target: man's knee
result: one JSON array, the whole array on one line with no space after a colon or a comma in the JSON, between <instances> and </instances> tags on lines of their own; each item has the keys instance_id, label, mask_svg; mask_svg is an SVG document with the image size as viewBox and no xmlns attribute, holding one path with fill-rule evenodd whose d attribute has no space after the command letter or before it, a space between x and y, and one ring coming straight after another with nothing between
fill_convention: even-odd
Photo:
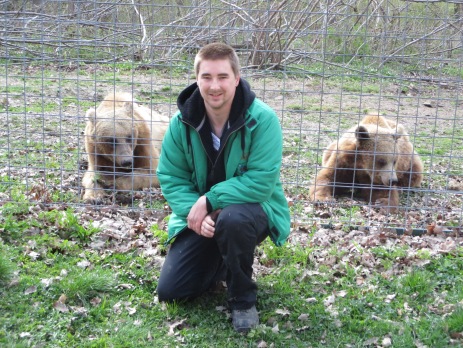
<instances>
[{"instance_id":1,"label":"man's knee","mask_svg":"<svg viewBox=\"0 0 463 348\"><path fill-rule=\"evenodd\" d=\"M249 211L244 205L231 205L222 209L222 210L217 219L216 225L219 229L222 226L230 226L249 225L252 221L252 216Z\"/></svg>"},{"instance_id":2,"label":"man's knee","mask_svg":"<svg viewBox=\"0 0 463 348\"><path fill-rule=\"evenodd\" d=\"M171 302L177 300L187 300L192 299L201 295L205 290L206 283L192 277L188 277L188 275L184 273L177 276L176 278L167 276L163 276L161 272L156 291L160 302Z\"/></svg>"},{"instance_id":3,"label":"man's knee","mask_svg":"<svg viewBox=\"0 0 463 348\"><path fill-rule=\"evenodd\" d=\"M216 232L220 233L229 231L233 233L234 236L239 235L246 234L250 232L255 235L260 235L262 232L267 230L268 224L268 220L266 215L262 208L259 204L237 204L235 205L231 205L223 208L216 221Z\"/></svg>"}]
</instances>

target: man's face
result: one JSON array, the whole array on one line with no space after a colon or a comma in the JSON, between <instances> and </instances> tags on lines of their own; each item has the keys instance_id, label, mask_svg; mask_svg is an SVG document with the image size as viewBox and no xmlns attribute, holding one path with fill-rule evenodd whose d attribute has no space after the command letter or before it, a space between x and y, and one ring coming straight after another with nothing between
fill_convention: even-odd
<instances>
[{"instance_id":1,"label":"man's face","mask_svg":"<svg viewBox=\"0 0 463 348\"><path fill-rule=\"evenodd\" d=\"M238 86L240 77L235 75L227 58L220 60L203 60L200 64L197 80L201 95L204 99L207 112L213 114L212 116L220 114L229 114L237 86Z\"/></svg>"}]
</instances>

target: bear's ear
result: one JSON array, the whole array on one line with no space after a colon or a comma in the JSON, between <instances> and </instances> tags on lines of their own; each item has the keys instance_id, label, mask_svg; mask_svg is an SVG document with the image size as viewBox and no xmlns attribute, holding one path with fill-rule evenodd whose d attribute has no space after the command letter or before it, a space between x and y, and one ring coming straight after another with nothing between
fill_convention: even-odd
<instances>
[{"instance_id":1,"label":"bear's ear","mask_svg":"<svg viewBox=\"0 0 463 348\"><path fill-rule=\"evenodd\" d=\"M124 104L124 108L128 114L129 116L133 116L133 111L134 109L133 102L125 102Z\"/></svg>"},{"instance_id":2,"label":"bear's ear","mask_svg":"<svg viewBox=\"0 0 463 348\"><path fill-rule=\"evenodd\" d=\"M406 135L406 133L405 129L401 124L397 124L396 129L395 128L396 132L393 135L395 141L397 141L401 136Z\"/></svg>"},{"instance_id":3,"label":"bear's ear","mask_svg":"<svg viewBox=\"0 0 463 348\"><path fill-rule=\"evenodd\" d=\"M359 125L355 131L355 135L358 141L364 141L370 139L369 133L366 127Z\"/></svg>"},{"instance_id":4,"label":"bear's ear","mask_svg":"<svg viewBox=\"0 0 463 348\"><path fill-rule=\"evenodd\" d=\"M96 112L95 108L92 108L88 109L85 116L87 121L89 121L93 123L95 123L95 120Z\"/></svg>"}]
</instances>

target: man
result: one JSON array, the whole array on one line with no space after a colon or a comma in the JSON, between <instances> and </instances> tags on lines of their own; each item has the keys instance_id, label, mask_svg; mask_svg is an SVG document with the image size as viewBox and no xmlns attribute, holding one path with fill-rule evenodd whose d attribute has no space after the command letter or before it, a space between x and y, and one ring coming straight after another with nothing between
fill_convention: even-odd
<instances>
[{"instance_id":1,"label":"man","mask_svg":"<svg viewBox=\"0 0 463 348\"><path fill-rule=\"evenodd\" d=\"M164 138L157 173L163 194L172 210L168 225L169 241L173 241L161 271L157 289L159 301L169 301L194 298L202 294L218 281L226 280L233 325L236 331L246 332L259 323L256 307L257 287L252 278L254 252L257 245L269 236L278 247L285 242L290 230L290 219L288 207L279 178L282 155L282 132L277 116L270 107L255 97L248 83L240 77L239 60L235 51L230 46L220 43L212 43L202 48L197 54L194 64L196 82L181 92L177 102L179 110L172 120Z\"/></svg>"}]
</instances>

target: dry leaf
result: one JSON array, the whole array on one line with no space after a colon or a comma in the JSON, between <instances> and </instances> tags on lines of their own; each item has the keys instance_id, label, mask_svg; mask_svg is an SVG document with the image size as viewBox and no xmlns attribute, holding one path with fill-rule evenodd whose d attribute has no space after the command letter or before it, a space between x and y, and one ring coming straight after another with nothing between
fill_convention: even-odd
<instances>
[{"instance_id":1,"label":"dry leaf","mask_svg":"<svg viewBox=\"0 0 463 348\"><path fill-rule=\"evenodd\" d=\"M92 299L91 298L90 303L94 306L96 306L100 304L102 300L101 299L101 298L96 297Z\"/></svg>"},{"instance_id":2,"label":"dry leaf","mask_svg":"<svg viewBox=\"0 0 463 348\"><path fill-rule=\"evenodd\" d=\"M385 347L386 348L391 346L392 344L391 338L389 337L384 337L381 343L383 347Z\"/></svg>"},{"instance_id":3,"label":"dry leaf","mask_svg":"<svg viewBox=\"0 0 463 348\"><path fill-rule=\"evenodd\" d=\"M451 334L450 332L450 337L453 339L463 339L463 333L461 332L452 332Z\"/></svg>"},{"instance_id":4,"label":"dry leaf","mask_svg":"<svg viewBox=\"0 0 463 348\"><path fill-rule=\"evenodd\" d=\"M118 287L122 289L133 289L134 287L134 285L127 283L128 284L124 283L123 284L119 284Z\"/></svg>"},{"instance_id":5,"label":"dry leaf","mask_svg":"<svg viewBox=\"0 0 463 348\"><path fill-rule=\"evenodd\" d=\"M117 314L120 314L122 310L121 309L122 305L121 302L116 303L113 307L113 311Z\"/></svg>"},{"instance_id":6,"label":"dry leaf","mask_svg":"<svg viewBox=\"0 0 463 348\"><path fill-rule=\"evenodd\" d=\"M290 315L290 311L289 311L286 309L278 309L275 311L278 315L279 314L283 316L288 316Z\"/></svg>"},{"instance_id":7,"label":"dry leaf","mask_svg":"<svg viewBox=\"0 0 463 348\"><path fill-rule=\"evenodd\" d=\"M65 313L69 311L69 310L65 304L58 301L57 301L53 303L53 308L54 308L60 312Z\"/></svg>"},{"instance_id":8,"label":"dry leaf","mask_svg":"<svg viewBox=\"0 0 463 348\"><path fill-rule=\"evenodd\" d=\"M71 311L72 309L73 314L83 317L87 317L88 311L85 307L75 306L70 306Z\"/></svg>"},{"instance_id":9,"label":"dry leaf","mask_svg":"<svg viewBox=\"0 0 463 348\"><path fill-rule=\"evenodd\" d=\"M129 315L132 315L136 313L136 308L132 307L126 307L126 311L127 310Z\"/></svg>"},{"instance_id":10,"label":"dry leaf","mask_svg":"<svg viewBox=\"0 0 463 348\"><path fill-rule=\"evenodd\" d=\"M33 293L35 293L37 291L37 287L36 286L32 286L28 288L27 288L24 293L26 295Z\"/></svg>"},{"instance_id":11,"label":"dry leaf","mask_svg":"<svg viewBox=\"0 0 463 348\"><path fill-rule=\"evenodd\" d=\"M53 280L53 278L49 278L47 279L41 279L41 284L43 284L45 288L47 288L52 284Z\"/></svg>"},{"instance_id":12,"label":"dry leaf","mask_svg":"<svg viewBox=\"0 0 463 348\"><path fill-rule=\"evenodd\" d=\"M325 299L323 301L325 306L329 306L335 302L335 295L331 295L329 296Z\"/></svg>"},{"instance_id":13,"label":"dry leaf","mask_svg":"<svg viewBox=\"0 0 463 348\"><path fill-rule=\"evenodd\" d=\"M39 258L40 254L36 252L32 251L28 253L28 255L31 259L35 261L36 260Z\"/></svg>"},{"instance_id":14,"label":"dry leaf","mask_svg":"<svg viewBox=\"0 0 463 348\"><path fill-rule=\"evenodd\" d=\"M276 325L272 328L272 332L274 333L278 333L279 331L279 326L277 322Z\"/></svg>"},{"instance_id":15,"label":"dry leaf","mask_svg":"<svg viewBox=\"0 0 463 348\"><path fill-rule=\"evenodd\" d=\"M66 302L67 298L67 296L65 294L61 294L58 300L60 302L64 304Z\"/></svg>"},{"instance_id":16,"label":"dry leaf","mask_svg":"<svg viewBox=\"0 0 463 348\"><path fill-rule=\"evenodd\" d=\"M396 294L390 294L392 295L387 295L385 301L386 303L390 303L396 296Z\"/></svg>"},{"instance_id":17,"label":"dry leaf","mask_svg":"<svg viewBox=\"0 0 463 348\"><path fill-rule=\"evenodd\" d=\"M368 346L375 345L377 344L379 339L375 337L371 338L370 338L366 340L363 344L363 346Z\"/></svg>"},{"instance_id":18,"label":"dry leaf","mask_svg":"<svg viewBox=\"0 0 463 348\"><path fill-rule=\"evenodd\" d=\"M13 287L19 285L20 281L20 279L18 278L13 278L8 285L8 287Z\"/></svg>"},{"instance_id":19,"label":"dry leaf","mask_svg":"<svg viewBox=\"0 0 463 348\"><path fill-rule=\"evenodd\" d=\"M168 336L173 336L175 334L174 330L176 329L181 330L183 326L184 322L185 324L186 319L181 319L183 320L177 321L175 322L170 325L169 324L169 329Z\"/></svg>"},{"instance_id":20,"label":"dry leaf","mask_svg":"<svg viewBox=\"0 0 463 348\"><path fill-rule=\"evenodd\" d=\"M84 260L79 262L78 261L77 266L83 269L87 268L92 264L89 262L90 261Z\"/></svg>"}]
</instances>

